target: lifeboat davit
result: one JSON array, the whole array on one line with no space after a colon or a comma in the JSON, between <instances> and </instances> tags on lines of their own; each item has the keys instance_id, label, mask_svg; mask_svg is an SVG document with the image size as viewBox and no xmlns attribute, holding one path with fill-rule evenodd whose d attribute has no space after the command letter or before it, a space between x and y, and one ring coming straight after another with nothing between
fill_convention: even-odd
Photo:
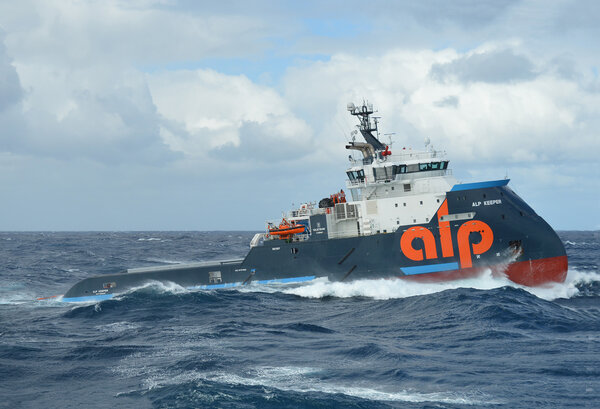
<instances>
[{"instance_id":1,"label":"lifeboat davit","mask_svg":"<svg viewBox=\"0 0 600 409\"><path fill-rule=\"evenodd\" d=\"M297 224L294 222L289 222L284 218L281 223L277 227L270 225L268 230L270 235L279 236L280 239L286 239L290 237L295 234L299 234L305 232L305 226L302 224Z\"/></svg>"}]
</instances>

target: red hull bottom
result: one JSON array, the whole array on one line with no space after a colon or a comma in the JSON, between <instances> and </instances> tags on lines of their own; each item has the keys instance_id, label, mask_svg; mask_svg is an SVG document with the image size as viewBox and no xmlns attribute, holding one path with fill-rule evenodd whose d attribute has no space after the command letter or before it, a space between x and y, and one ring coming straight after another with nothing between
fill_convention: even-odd
<instances>
[{"instance_id":1,"label":"red hull bottom","mask_svg":"<svg viewBox=\"0 0 600 409\"><path fill-rule=\"evenodd\" d=\"M568 260L566 255L556 257L516 262L511 263L507 266L494 265L487 267L476 267L454 270L425 274L399 277L410 281L427 282L434 282L449 281L474 277L478 275L489 268L491 269L493 274L502 274L508 277L512 281L518 284L528 286L538 286L550 283L561 283L565 281L568 268Z\"/></svg>"}]
</instances>

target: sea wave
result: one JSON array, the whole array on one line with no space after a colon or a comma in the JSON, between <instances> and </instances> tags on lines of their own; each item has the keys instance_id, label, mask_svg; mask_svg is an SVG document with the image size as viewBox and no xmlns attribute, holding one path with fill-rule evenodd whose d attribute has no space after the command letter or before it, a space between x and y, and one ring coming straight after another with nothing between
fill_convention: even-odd
<instances>
[{"instance_id":1,"label":"sea wave","mask_svg":"<svg viewBox=\"0 0 600 409\"><path fill-rule=\"evenodd\" d=\"M277 390L286 392L307 393L321 393L331 395L344 395L371 401L390 402L404 402L421 403L425 402L466 405L499 404L503 402L478 392L455 392L451 391L429 392L421 392L410 389L398 389L394 390L372 386L365 386L363 382L356 385L342 385L320 379L326 372L320 368L284 366L282 367L258 367L235 373L216 371L207 372L189 371L175 374L171 373L154 373L142 383L144 390L136 392L144 393L175 385L184 385L188 383L201 381L232 386L239 386L262 387L265 394L272 394ZM134 391L128 391L120 394L128 394Z\"/></svg>"},{"instance_id":2,"label":"sea wave","mask_svg":"<svg viewBox=\"0 0 600 409\"><path fill-rule=\"evenodd\" d=\"M452 281L436 283L420 283L399 279L359 280L348 282L332 282L326 279L317 279L308 284L294 288L284 290L285 293L307 298L314 298L335 297L340 298L363 297L384 300L426 295L461 288L469 288L481 290L489 290L507 286L522 289L540 298L550 301L561 298L570 298L579 295L578 284L600 281L600 273L583 273L576 270L569 270L565 283L554 283L543 286L533 287L522 286L511 281L505 277L492 274L489 269L476 277Z\"/></svg>"}]
</instances>

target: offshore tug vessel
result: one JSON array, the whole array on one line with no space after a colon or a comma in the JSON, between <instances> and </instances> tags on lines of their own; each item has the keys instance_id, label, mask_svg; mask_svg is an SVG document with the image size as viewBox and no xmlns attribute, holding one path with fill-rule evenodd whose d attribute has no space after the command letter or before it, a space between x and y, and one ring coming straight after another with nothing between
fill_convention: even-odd
<instances>
[{"instance_id":1,"label":"offshore tug vessel","mask_svg":"<svg viewBox=\"0 0 600 409\"><path fill-rule=\"evenodd\" d=\"M85 279L74 285L63 297L63 301L73 302L102 300L152 281L172 282L190 289L211 289L235 287L251 284L304 282L325 276L331 281L347 281L361 279L396 278L427 281L442 281L474 276L487 269L496 274L503 274L516 283L528 286L537 286L553 282L563 282L566 278L568 263L564 246L553 229L508 186L508 179L459 184L454 178L444 152L434 150L427 141L423 151L402 149L393 153L379 138L378 124L371 104L364 102L359 107L350 102L346 109L361 122L345 149L360 151L363 157L356 159L349 155L350 166L347 170L346 189L316 203L306 203L290 211L280 223L269 223L265 232L256 234L251 241L249 253L242 259L127 269L120 273L99 275ZM359 130L365 142L354 141Z\"/></svg>"}]
</instances>

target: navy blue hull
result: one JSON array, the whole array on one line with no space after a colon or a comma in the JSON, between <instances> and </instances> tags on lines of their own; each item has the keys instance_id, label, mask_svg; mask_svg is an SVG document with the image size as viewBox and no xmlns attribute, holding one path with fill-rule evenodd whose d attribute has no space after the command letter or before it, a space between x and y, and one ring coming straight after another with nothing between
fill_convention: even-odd
<instances>
[{"instance_id":1,"label":"navy blue hull","mask_svg":"<svg viewBox=\"0 0 600 409\"><path fill-rule=\"evenodd\" d=\"M566 254L562 243L552 228L506 185L507 180L457 186L447 194L446 202L450 220L446 224L449 230L444 232L444 224L436 216L429 223L417 226L400 226L395 232L336 239L312 239L303 241L267 240L263 245L251 248L244 260L233 260L207 265L201 264L174 266L90 277L74 285L64 296L64 301L80 301L105 298L151 281L170 282L189 288L220 288L247 284L252 282L305 281L318 277L326 277L332 281L397 277L437 278L448 279L485 268L500 266L503 270L510 261L516 267L509 278L527 285L534 285L549 281L563 281L566 273ZM410 233L424 236L404 241L411 251L402 246L403 235ZM475 217L452 220L453 215L463 215L473 213ZM545 260L552 260L536 269L536 264ZM490 247L482 242L490 239L492 235Z\"/></svg>"}]
</instances>

